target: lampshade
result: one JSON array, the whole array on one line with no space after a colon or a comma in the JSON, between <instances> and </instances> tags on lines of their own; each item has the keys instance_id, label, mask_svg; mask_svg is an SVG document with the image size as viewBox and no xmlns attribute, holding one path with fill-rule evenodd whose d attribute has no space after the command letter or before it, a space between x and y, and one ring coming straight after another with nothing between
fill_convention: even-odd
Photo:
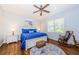
<instances>
[{"instance_id":1,"label":"lampshade","mask_svg":"<svg viewBox=\"0 0 79 59\"><path fill-rule=\"evenodd\" d=\"M11 31L15 31L15 28L12 28Z\"/></svg>"}]
</instances>

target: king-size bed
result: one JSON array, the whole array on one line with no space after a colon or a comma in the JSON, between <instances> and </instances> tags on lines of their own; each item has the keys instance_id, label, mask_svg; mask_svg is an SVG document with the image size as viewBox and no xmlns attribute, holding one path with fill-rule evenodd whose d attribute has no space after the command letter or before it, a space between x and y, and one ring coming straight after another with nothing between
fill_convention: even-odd
<instances>
[{"instance_id":1,"label":"king-size bed","mask_svg":"<svg viewBox=\"0 0 79 59\"><path fill-rule=\"evenodd\" d=\"M37 30L35 29L22 29L21 38L20 36L21 42L21 50L26 50L36 45L36 42L43 40L43 41L47 41L47 34L45 33L37 32Z\"/></svg>"},{"instance_id":2,"label":"king-size bed","mask_svg":"<svg viewBox=\"0 0 79 59\"><path fill-rule=\"evenodd\" d=\"M45 33L37 32L36 29L22 29L21 38L20 37L21 41L21 48L20 46L21 50L29 50L27 49L31 48L30 53L32 55L65 55L64 51L60 48L55 45L46 43L46 45L40 48L37 47L37 42L46 41L47 41L47 34ZM42 44L42 43L41 42L41 44Z\"/></svg>"}]
</instances>

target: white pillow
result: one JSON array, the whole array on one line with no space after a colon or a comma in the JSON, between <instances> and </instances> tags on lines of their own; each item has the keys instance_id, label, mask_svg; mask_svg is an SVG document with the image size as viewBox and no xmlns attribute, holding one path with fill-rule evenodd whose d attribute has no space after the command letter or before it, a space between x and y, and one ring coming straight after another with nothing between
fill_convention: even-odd
<instances>
[{"instance_id":1,"label":"white pillow","mask_svg":"<svg viewBox=\"0 0 79 59\"><path fill-rule=\"evenodd\" d=\"M34 31L29 31L29 33L34 33Z\"/></svg>"}]
</instances>

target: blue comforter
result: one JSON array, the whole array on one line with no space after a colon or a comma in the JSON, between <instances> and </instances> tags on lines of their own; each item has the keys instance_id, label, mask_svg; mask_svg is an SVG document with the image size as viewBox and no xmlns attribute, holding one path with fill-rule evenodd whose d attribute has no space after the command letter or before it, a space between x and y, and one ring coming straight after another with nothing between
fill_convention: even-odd
<instances>
[{"instance_id":1,"label":"blue comforter","mask_svg":"<svg viewBox=\"0 0 79 59\"><path fill-rule=\"evenodd\" d=\"M35 32L33 33L22 33L21 36L21 49L24 50L25 50L26 46L25 48L26 43L25 45L26 42L24 41L27 40L40 37L47 36L47 34L45 33Z\"/></svg>"}]
</instances>

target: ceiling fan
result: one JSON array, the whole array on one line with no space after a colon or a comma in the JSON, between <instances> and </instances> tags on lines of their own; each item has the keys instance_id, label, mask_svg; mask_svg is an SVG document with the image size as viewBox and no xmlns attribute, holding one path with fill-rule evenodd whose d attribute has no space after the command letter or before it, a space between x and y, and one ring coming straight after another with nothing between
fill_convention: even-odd
<instances>
[{"instance_id":1,"label":"ceiling fan","mask_svg":"<svg viewBox=\"0 0 79 59\"><path fill-rule=\"evenodd\" d=\"M38 9L37 11L33 12L34 13L40 12L40 16L42 16L43 12L49 13L51 12L44 9L50 5L48 4L44 5L46 6L39 5L41 6L39 7L36 5L32 5Z\"/></svg>"}]
</instances>

